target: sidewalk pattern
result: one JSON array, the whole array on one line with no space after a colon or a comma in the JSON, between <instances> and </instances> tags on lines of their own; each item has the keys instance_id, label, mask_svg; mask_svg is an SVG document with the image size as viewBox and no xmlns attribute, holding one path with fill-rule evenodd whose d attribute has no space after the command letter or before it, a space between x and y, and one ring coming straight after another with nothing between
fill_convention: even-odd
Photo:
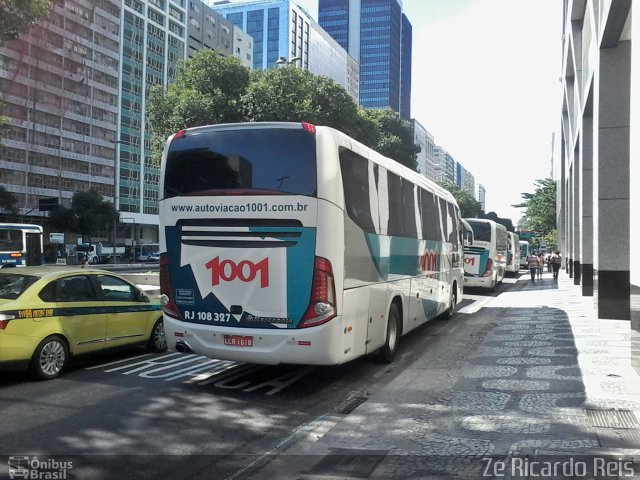
<instances>
[{"instance_id":1,"label":"sidewalk pattern","mask_svg":"<svg viewBox=\"0 0 640 480\"><path fill-rule=\"evenodd\" d=\"M566 455L640 454L640 379L630 365L629 322L596 319L588 299L582 297L570 278L562 275L557 283L546 273L542 281L531 283L523 275L511 290L500 295L479 313L479 317L490 315L494 326L476 346L468 345L468 355L457 369L457 374L437 379L425 378L426 368L417 362L354 411L319 441L315 451L322 447L325 452L366 450L386 452L386 456L368 478L442 478L454 474L463 478L480 478L477 465L462 463L459 458L491 456L502 458L517 456ZM442 477L428 476L425 468L434 468L434 457L450 463ZM429 458L430 467L425 467L424 458Z\"/></svg>"}]
</instances>

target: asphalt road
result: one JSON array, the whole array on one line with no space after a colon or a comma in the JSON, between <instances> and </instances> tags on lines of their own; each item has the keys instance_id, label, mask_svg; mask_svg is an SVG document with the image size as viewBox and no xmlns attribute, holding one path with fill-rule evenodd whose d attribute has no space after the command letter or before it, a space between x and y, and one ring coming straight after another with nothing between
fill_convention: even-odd
<instances>
[{"instance_id":1,"label":"asphalt road","mask_svg":"<svg viewBox=\"0 0 640 480\"><path fill-rule=\"evenodd\" d=\"M10 468L3 458L14 457L14 461L50 461L53 470L71 461L65 478L97 479L118 478L206 478L237 479L268 457L284 450L293 443L334 424L383 386L426 351L435 351L441 339L455 336L463 346L470 336L475 312L491 296L474 291L468 292L453 321L435 320L402 337L395 363L387 366L371 355L337 367L260 366L213 360L198 356L173 353L150 354L142 350L131 350L76 363L60 378L49 382L34 381L21 373L0 375L0 476ZM508 288L516 279L507 279L492 296Z\"/></svg>"}]
</instances>

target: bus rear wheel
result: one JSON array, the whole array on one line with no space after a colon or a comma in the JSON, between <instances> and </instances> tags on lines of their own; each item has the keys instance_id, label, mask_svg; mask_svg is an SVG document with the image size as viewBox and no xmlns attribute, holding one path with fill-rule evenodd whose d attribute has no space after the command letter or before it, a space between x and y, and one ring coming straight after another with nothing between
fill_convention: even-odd
<instances>
[{"instance_id":1,"label":"bus rear wheel","mask_svg":"<svg viewBox=\"0 0 640 480\"><path fill-rule=\"evenodd\" d=\"M452 318L454 314L456 305L457 303L457 287L455 284L451 289L451 293L448 308L443 315L444 318L448 320Z\"/></svg>"},{"instance_id":2,"label":"bus rear wheel","mask_svg":"<svg viewBox=\"0 0 640 480\"><path fill-rule=\"evenodd\" d=\"M400 313L397 304L393 303L390 308L387 325L387 331L385 343L379 351L379 355L382 361L386 363L392 363L394 359L397 348L400 331Z\"/></svg>"}]
</instances>

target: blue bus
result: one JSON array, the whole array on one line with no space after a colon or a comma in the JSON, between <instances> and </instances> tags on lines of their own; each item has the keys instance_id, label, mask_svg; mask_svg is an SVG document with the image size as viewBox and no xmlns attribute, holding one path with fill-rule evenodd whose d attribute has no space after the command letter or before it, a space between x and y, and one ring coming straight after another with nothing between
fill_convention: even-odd
<instances>
[{"instance_id":1,"label":"blue bus","mask_svg":"<svg viewBox=\"0 0 640 480\"><path fill-rule=\"evenodd\" d=\"M43 245L43 230L42 226L31 224L9 223L0 223L0 268L11 267L20 267L38 265L44 264Z\"/></svg>"}]
</instances>

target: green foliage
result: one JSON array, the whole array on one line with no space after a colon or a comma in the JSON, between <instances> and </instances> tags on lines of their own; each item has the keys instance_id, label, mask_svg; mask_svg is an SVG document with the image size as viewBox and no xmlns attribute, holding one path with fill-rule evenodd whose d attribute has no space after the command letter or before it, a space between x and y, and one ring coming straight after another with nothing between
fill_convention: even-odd
<instances>
[{"instance_id":1,"label":"green foliage","mask_svg":"<svg viewBox=\"0 0 640 480\"><path fill-rule=\"evenodd\" d=\"M412 126L390 110L365 110L360 108L344 88L329 78L315 75L306 70L291 66L266 70L248 71L236 58L222 57L212 50L203 50L179 66L176 82L166 88L156 87L151 92L149 103L149 117L152 128L152 160L158 166L166 139L172 134L183 128L221 123L277 121L306 122L335 128L389 157L415 170L417 165L416 158L419 147L414 144Z\"/></svg>"},{"instance_id":2,"label":"green foliage","mask_svg":"<svg viewBox=\"0 0 640 480\"><path fill-rule=\"evenodd\" d=\"M474 198L472 194L456 185L448 182L439 182L439 185L449 191L454 197L460 209L461 215L464 218L477 218L481 213L481 204Z\"/></svg>"},{"instance_id":3,"label":"green foliage","mask_svg":"<svg viewBox=\"0 0 640 480\"><path fill-rule=\"evenodd\" d=\"M53 4L53 0L2 0L0 3L0 45L15 38L24 30L36 24L41 19L47 16L51 11Z\"/></svg>"},{"instance_id":4,"label":"green foliage","mask_svg":"<svg viewBox=\"0 0 640 480\"><path fill-rule=\"evenodd\" d=\"M0 185L0 212L11 214L17 214L16 201L15 196L4 187L5 186Z\"/></svg>"},{"instance_id":5,"label":"green foliage","mask_svg":"<svg viewBox=\"0 0 640 480\"><path fill-rule=\"evenodd\" d=\"M414 139L413 130L410 122L402 119L397 113L390 108L375 110L366 110L366 112L373 121L379 125L380 133L380 137L376 144L369 145L383 155L393 159L413 170L417 170L417 155L420 151L420 147L414 143Z\"/></svg>"},{"instance_id":6,"label":"green foliage","mask_svg":"<svg viewBox=\"0 0 640 480\"><path fill-rule=\"evenodd\" d=\"M222 57L216 51L208 49L200 51L196 56L179 65L176 81L165 89L161 86L154 87L151 92L148 111L152 132L152 159L155 164L159 165L163 147L168 137L180 129L211 124L239 122L243 120L242 113L242 96L245 92L249 83L249 71L236 57Z\"/></svg>"},{"instance_id":7,"label":"green foliage","mask_svg":"<svg viewBox=\"0 0 640 480\"><path fill-rule=\"evenodd\" d=\"M497 223L505 226L507 230L511 232L515 232L514 226L511 219L499 217L495 212L490 212L480 216L480 218L490 219Z\"/></svg>"},{"instance_id":8,"label":"green foliage","mask_svg":"<svg viewBox=\"0 0 640 480\"><path fill-rule=\"evenodd\" d=\"M118 218L118 213L111 203L103 200L100 194L93 189L85 192L76 192L72 199L71 208L60 206L50 213L50 222L53 227L59 230L66 231L71 231L81 235L90 237L102 234L108 234L113 224Z\"/></svg>"},{"instance_id":9,"label":"green foliage","mask_svg":"<svg viewBox=\"0 0 640 480\"><path fill-rule=\"evenodd\" d=\"M537 237L546 238L548 235L551 240L554 234L556 226L556 185L554 180L550 178L540 179L535 182L536 188L534 193L522 193L523 202L513 206L516 208L526 208L524 215L527 225L527 229L533 231ZM549 244L556 244L555 240L554 242L546 242Z\"/></svg>"}]
</instances>

